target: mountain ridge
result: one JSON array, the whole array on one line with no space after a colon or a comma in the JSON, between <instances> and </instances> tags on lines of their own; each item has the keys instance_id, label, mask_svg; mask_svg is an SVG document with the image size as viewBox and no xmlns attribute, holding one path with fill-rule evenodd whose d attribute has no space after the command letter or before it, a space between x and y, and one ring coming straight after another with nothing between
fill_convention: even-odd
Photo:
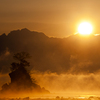
<instances>
[{"instance_id":1,"label":"mountain ridge","mask_svg":"<svg viewBox=\"0 0 100 100\"><path fill-rule=\"evenodd\" d=\"M31 62L32 66L31 69L37 70L41 72L45 72L47 71L59 73L59 74L63 72L64 73L82 73L93 73L98 71L100 63L99 64L100 46L99 47L100 40L100 36L96 36L84 37L77 35L72 35L66 38L55 38L46 36L44 33L40 32L31 31L25 28L24 29L12 31L7 35L4 34L0 36L0 53L1 55L8 50L8 53L9 51L10 55L8 55L10 59L7 58L0 62L1 68L0 72L4 73L7 72L2 69L6 68L10 68L8 67L8 63L6 64L3 62L8 62L10 63L12 60L11 56L15 53L23 51L26 52L30 53L30 54L32 57ZM84 64L80 67L80 63ZM93 66L96 66L95 71ZM88 64L88 62L91 62L91 64ZM2 67L3 65L4 67L4 68ZM78 67L77 69L75 68ZM95 60L94 58L95 56ZM96 56L97 55L99 56Z\"/></svg>"}]
</instances>

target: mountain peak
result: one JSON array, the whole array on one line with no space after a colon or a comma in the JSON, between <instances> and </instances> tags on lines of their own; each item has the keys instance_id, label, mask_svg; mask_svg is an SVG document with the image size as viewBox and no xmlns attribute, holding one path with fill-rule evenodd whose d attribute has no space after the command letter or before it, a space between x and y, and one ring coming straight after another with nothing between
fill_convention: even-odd
<instances>
[{"instance_id":1,"label":"mountain peak","mask_svg":"<svg viewBox=\"0 0 100 100\"><path fill-rule=\"evenodd\" d=\"M1 36L5 37L7 35L4 33L0 35Z\"/></svg>"},{"instance_id":2,"label":"mountain peak","mask_svg":"<svg viewBox=\"0 0 100 100\"><path fill-rule=\"evenodd\" d=\"M22 32L31 32L29 29L25 28L21 29Z\"/></svg>"},{"instance_id":3,"label":"mountain peak","mask_svg":"<svg viewBox=\"0 0 100 100\"><path fill-rule=\"evenodd\" d=\"M32 39L35 38L40 39L44 38L43 39L48 37L45 35L45 34L41 32L31 31L28 29L26 28L24 28L20 30L18 29L19 30L14 30L10 32L7 36L12 38L11 39L15 37L18 38L28 38Z\"/></svg>"}]
</instances>

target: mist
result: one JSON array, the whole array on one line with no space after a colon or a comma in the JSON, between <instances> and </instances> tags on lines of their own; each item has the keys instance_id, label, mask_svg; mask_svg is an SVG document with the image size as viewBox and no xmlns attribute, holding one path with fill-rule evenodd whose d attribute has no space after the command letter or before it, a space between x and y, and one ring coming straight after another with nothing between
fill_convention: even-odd
<instances>
[{"instance_id":1,"label":"mist","mask_svg":"<svg viewBox=\"0 0 100 100\"><path fill-rule=\"evenodd\" d=\"M75 92L82 92L80 93L84 92L82 93L87 92L99 92L100 88L100 82L99 77L100 79L100 73L90 74L72 74L64 73L60 74L47 72L43 73L37 72L33 72L32 77L36 77L36 79L39 85L40 84L41 86L45 86L48 90L50 90L51 93L67 93L72 91Z\"/></svg>"},{"instance_id":2,"label":"mist","mask_svg":"<svg viewBox=\"0 0 100 100\"><path fill-rule=\"evenodd\" d=\"M20 75L21 73L20 68L18 72L20 74L16 75L9 76L9 75L12 71L10 70L12 62L15 62L14 58L13 60L13 55L17 53L22 51L27 52L31 55L31 58L27 60L30 64L30 67L27 68L28 71L30 71L30 75L32 79L34 79L36 83L35 83L38 88L41 89L38 91L49 91L49 93L69 93L69 92L74 94L78 93L79 94L86 94L84 93L91 94L97 94L99 93L100 85L99 86L100 82L99 80L100 76L100 64L99 60L100 54L100 40L99 42L100 36L96 36L92 35L90 37L84 38L78 35L79 34L73 35L71 35L66 38L60 38L48 37L43 33L29 30L25 28L24 29L11 31L8 35L4 34L3 33L0 37L0 44L2 47L2 49L0 49L0 78L1 82L0 80L1 91L4 84L4 91L6 85L8 89L6 93L10 95L9 93L10 91L13 96L14 94L10 88L14 91L19 91L18 88L16 89L15 87L21 87L20 90L22 91L18 92L24 95L27 91L29 95L35 94L40 94L36 92L39 90L37 89L32 91L31 90L32 94L28 92L28 90L22 85L19 86L15 84L17 82L12 82L12 76L16 76ZM25 80L26 75L26 73L21 80L25 79L24 80L24 84L27 83L26 78ZM26 85L27 88L30 85ZM18 80L18 76L17 79L19 83L20 81ZM23 82L20 83L23 84ZM25 89L27 90L22 90Z\"/></svg>"}]
</instances>

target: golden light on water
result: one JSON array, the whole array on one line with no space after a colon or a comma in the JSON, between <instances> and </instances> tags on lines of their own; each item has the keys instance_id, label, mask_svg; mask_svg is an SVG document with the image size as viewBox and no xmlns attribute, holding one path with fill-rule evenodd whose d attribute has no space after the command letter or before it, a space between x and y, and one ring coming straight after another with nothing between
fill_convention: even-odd
<instances>
[{"instance_id":1,"label":"golden light on water","mask_svg":"<svg viewBox=\"0 0 100 100\"><path fill-rule=\"evenodd\" d=\"M93 29L93 28L91 24L87 22L85 22L81 23L78 27L78 32L82 35L90 35L92 33Z\"/></svg>"}]
</instances>

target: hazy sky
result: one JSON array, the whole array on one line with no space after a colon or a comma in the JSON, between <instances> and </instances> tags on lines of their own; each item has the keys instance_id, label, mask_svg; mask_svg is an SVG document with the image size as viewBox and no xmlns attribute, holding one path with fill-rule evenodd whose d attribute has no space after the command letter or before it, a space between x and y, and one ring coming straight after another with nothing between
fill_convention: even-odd
<instances>
[{"instance_id":1,"label":"hazy sky","mask_svg":"<svg viewBox=\"0 0 100 100\"><path fill-rule=\"evenodd\" d=\"M0 34L5 33L7 34L8 33L13 30L25 28L25 27L31 30L40 31L38 32L43 32L47 35L50 36L64 37L74 33L77 32L77 27L79 23L85 20L86 21L88 21L92 23L94 27L94 32L98 33L100 32L99 28L100 24L99 15L100 17L99 9L100 11L100 0L9 0L0 0Z\"/></svg>"},{"instance_id":2,"label":"hazy sky","mask_svg":"<svg viewBox=\"0 0 100 100\"><path fill-rule=\"evenodd\" d=\"M9 71L9 67L11 63L12 59L13 53L25 50L32 54L33 59L31 60L31 64L35 65L36 70L38 70L41 72L36 72L32 74L33 77L36 76L36 80L39 84L39 85L44 87L52 92L61 90L62 91L71 90L88 91L99 91L100 89L100 40L100 36L96 37L91 37L90 39L86 38L86 40L83 39L79 37L71 35L77 32L77 28L79 24L83 21L87 21L91 23L92 24L94 29L94 33L100 33L100 0L0 0L0 34L4 33L8 34L9 32L10 34L6 37L5 35L0 36L0 54L0 88L5 82L9 83L10 79L9 75L8 77ZM35 38L35 33L31 35L29 35L30 31L35 31L42 32L45 34L39 35L37 35L41 33L37 33L36 37ZM45 35L49 36L60 37L67 37L66 39L62 39L52 38L46 37ZM29 30L24 29L19 31L17 31L10 33L13 30L21 29L24 28L28 28ZM52 72L48 72L48 68L50 71ZM22 33L26 32L24 35ZM28 31L28 35L26 34ZM7 66L4 65L7 64Z\"/></svg>"}]
</instances>

